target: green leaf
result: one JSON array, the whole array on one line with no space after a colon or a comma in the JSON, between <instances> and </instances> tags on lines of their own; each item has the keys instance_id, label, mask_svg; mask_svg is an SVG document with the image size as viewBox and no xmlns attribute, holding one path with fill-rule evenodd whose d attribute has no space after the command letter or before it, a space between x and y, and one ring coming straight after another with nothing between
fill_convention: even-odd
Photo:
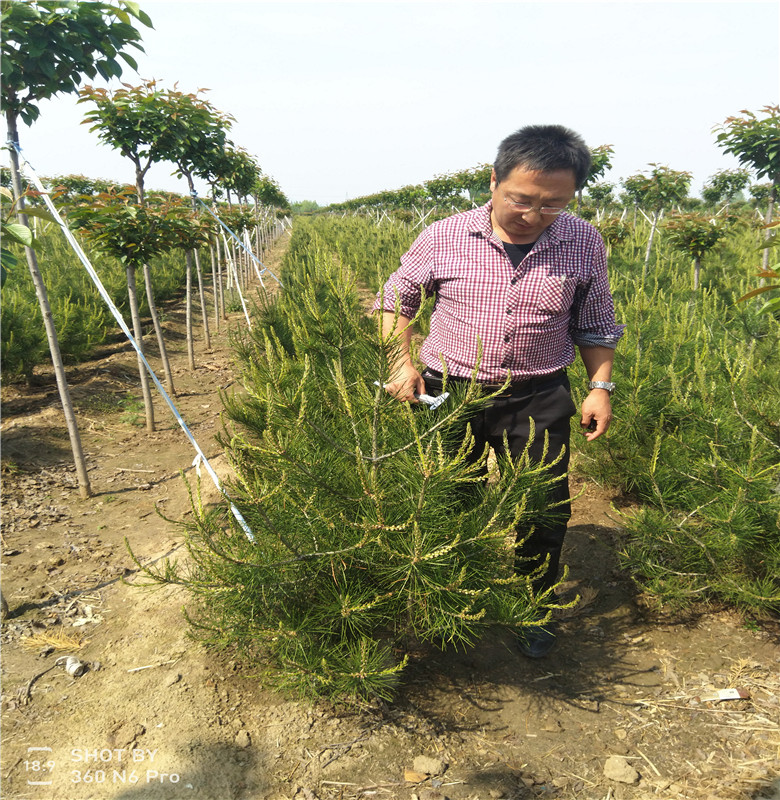
<instances>
[{"instance_id":1,"label":"green leaf","mask_svg":"<svg viewBox=\"0 0 780 800\"><path fill-rule=\"evenodd\" d=\"M759 313L770 313L774 314L780 311L780 297L771 300L766 303L759 311ZM779 286L774 288L780 288Z\"/></svg>"},{"instance_id":2,"label":"green leaf","mask_svg":"<svg viewBox=\"0 0 780 800\"><path fill-rule=\"evenodd\" d=\"M47 210L40 208L25 207L24 212L22 212L28 216L35 217L50 222L58 223L57 222L56 218Z\"/></svg>"},{"instance_id":3,"label":"green leaf","mask_svg":"<svg viewBox=\"0 0 780 800\"><path fill-rule=\"evenodd\" d=\"M4 232L9 238L18 243L31 247L33 243L33 237L32 232L27 226L17 223L8 223L4 225Z\"/></svg>"},{"instance_id":4,"label":"green leaf","mask_svg":"<svg viewBox=\"0 0 780 800\"><path fill-rule=\"evenodd\" d=\"M4 247L0 253L0 260L4 269L12 269L18 264L18 260L16 256Z\"/></svg>"},{"instance_id":5,"label":"green leaf","mask_svg":"<svg viewBox=\"0 0 780 800\"><path fill-rule=\"evenodd\" d=\"M118 55L130 66L137 71L138 65L135 59L129 55L121 51Z\"/></svg>"}]
</instances>

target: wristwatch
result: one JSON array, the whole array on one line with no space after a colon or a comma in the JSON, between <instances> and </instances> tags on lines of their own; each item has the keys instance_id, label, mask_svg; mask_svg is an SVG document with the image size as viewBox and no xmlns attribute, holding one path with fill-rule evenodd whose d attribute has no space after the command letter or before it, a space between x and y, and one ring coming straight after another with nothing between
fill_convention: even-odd
<instances>
[{"instance_id":1,"label":"wristwatch","mask_svg":"<svg viewBox=\"0 0 780 800\"><path fill-rule=\"evenodd\" d=\"M615 383L611 382L603 381L590 381L588 384L588 390L599 389L604 389L608 391L610 395L614 392L615 388Z\"/></svg>"}]
</instances>

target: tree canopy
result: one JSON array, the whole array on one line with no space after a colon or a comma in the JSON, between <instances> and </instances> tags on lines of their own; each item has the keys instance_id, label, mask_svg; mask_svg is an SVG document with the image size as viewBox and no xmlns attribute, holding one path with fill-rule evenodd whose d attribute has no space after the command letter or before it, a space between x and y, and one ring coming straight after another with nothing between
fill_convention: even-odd
<instances>
[{"instance_id":1,"label":"tree canopy","mask_svg":"<svg viewBox=\"0 0 780 800\"><path fill-rule=\"evenodd\" d=\"M3 0L0 21L3 30L2 53L2 109L20 117L29 125L37 119L40 113L37 102L61 93L72 93L76 91L84 75L94 79L98 75L107 80L122 75L123 67L118 58L136 70L137 62L123 48L132 47L143 52L140 33L132 24L133 19L148 27L152 27L152 22L136 3L119 0L115 3L58 0L42 2L22 2L18 0Z\"/></svg>"}]
</instances>

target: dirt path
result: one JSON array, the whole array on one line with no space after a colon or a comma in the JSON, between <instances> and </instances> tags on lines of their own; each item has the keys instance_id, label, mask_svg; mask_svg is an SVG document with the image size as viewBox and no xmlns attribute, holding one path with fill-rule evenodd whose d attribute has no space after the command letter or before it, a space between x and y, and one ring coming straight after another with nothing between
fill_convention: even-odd
<instances>
[{"instance_id":1,"label":"dirt path","mask_svg":"<svg viewBox=\"0 0 780 800\"><path fill-rule=\"evenodd\" d=\"M333 798L476 798L691 799L780 798L780 696L780 646L768 633L750 630L736 615L715 612L677 621L649 613L615 569L612 551L616 525L609 495L590 485L576 502L566 559L572 567L567 592L579 592L584 602L561 620L561 641L551 656L537 663L522 658L505 635L493 634L467 653L418 652L396 703L363 711L294 702L269 692L261 680L190 642L181 610L189 598L177 589L143 590L124 539L143 563L182 553L180 530L155 512L156 505L169 519L183 519L190 505L180 470L192 480L194 452L170 414L157 401L158 433L146 435L136 401L135 357L124 346L70 372L95 497L79 501L53 382L33 392L14 385L3 388L3 591L12 611L2 630L2 797L35 800L190 798L197 800L305 800ZM220 391L235 389L225 329L213 337L213 351L198 354L195 375L187 370L180 308L168 310L179 409L218 471L225 466L213 437L220 426ZM56 660L72 654L91 666L82 677L71 677ZM744 699L705 701L707 695L724 688L743 689ZM267 260L272 270L279 258L279 247Z\"/></svg>"}]
</instances>

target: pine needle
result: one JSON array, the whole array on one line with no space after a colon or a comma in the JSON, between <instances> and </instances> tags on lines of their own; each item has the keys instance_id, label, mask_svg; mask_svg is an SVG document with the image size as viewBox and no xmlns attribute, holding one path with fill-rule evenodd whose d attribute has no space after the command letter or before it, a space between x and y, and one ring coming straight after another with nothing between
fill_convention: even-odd
<instances>
[{"instance_id":1,"label":"pine needle","mask_svg":"<svg viewBox=\"0 0 780 800\"><path fill-rule=\"evenodd\" d=\"M29 651L35 651L48 647L52 647L56 650L61 651L71 651L78 650L90 642L89 640L77 635L70 634L61 629L56 632L50 632L48 631L36 633L22 639L20 642L22 648Z\"/></svg>"}]
</instances>

